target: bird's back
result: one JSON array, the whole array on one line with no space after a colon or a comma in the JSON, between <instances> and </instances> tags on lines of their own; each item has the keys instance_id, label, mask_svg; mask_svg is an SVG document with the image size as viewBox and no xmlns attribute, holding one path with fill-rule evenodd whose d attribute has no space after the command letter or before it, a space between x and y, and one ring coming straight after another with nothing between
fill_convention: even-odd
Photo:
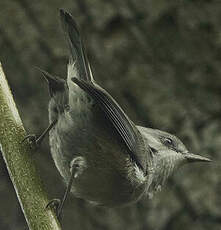
<instances>
[{"instance_id":1,"label":"bird's back","mask_svg":"<svg viewBox=\"0 0 221 230\"><path fill-rule=\"evenodd\" d=\"M93 103L93 100L87 96L81 89L76 87L76 91L82 91L75 94L75 106L63 111L58 117L57 123L51 131L49 136L52 156L59 171L67 183L70 177L70 164L73 158L78 156L82 156L86 159L87 167L85 171L79 179L75 180L73 185L72 190L76 196L92 201L99 204L110 206L125 204L136 200L143 192L144 187L143 186L137 189L134 188L139 184L134 180L133 182L130 178L128 172L132 175L134 172L130 158L128 154L128 150L125 145L117 135L111 124L104 115L99 106Z\"/></svg>"},{"instance_id":2,"label":"bird's back","mask_svg":"<svg viewBox=\"0 0 221 230\"><path fill-rule=\"evenodd\" d=\"M56 117L57 121L49 135L52 156L59 171L68 184L71 175L70 170L70 165L76 157L84 157L86 164L84 172L77 178L73 182L72 191L76 196L104 205L112 206L125 204L138 199L144 191L145 186L146 154L145 150L141 148L143 143L140 133L113 98L103 89L96 84L92 75L79 32L73 19L68 13L61 11L61 17L64 30L71 52L70 60L68 66L68 75L65 90L52 97L49 106L49 119L51 123ZM63 105L63 101L67 102L68 106Z\"/></svg>"}]
</instances>

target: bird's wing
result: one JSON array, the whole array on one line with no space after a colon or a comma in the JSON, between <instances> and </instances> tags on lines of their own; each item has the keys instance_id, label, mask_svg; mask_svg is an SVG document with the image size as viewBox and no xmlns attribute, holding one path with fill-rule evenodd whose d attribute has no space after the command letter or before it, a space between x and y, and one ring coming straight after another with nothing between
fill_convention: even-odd
<instances>
[{"instance_id":1,"label":"bird's wing","mask_svg":"<svg viewBox=\"0 0 221 230\"><path fill-rule=\"evenodd\" d=\"M85 50L84 48L82 39L76 23L71 15L67 12L62 9L60 11L60 15L63 29L65 34L66 39L67 39L71 54L69 63L68 68L68 78L76 77L83 80L88 81L93 81L93 78L90 67Z\"/></svg>"},{"instance_id":2,"label":"bird's wing","mask_svg":"<svg viewBox=\"0 0 221 230\"><path fill-rule=\"evenodd\" d=\"M139 168L146 172L146 157L144 153L140 149L141 141L139 137L140 134L138 130L132 122L113 98L103 89L94 82L89 83L83 80L79 80L78 78L72 78L72 81L77 84L80 88L90 95L103 111L106 116L113 125L122 139L124 143L125 143L129 150L130 157L135 161Z\"/></svg>"}]
</instances>

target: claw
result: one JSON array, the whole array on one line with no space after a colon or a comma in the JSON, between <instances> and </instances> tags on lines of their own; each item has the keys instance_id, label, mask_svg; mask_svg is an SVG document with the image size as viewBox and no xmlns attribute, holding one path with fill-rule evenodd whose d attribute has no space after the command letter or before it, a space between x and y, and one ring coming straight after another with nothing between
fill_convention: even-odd
<instances>
[{"instance_id":1,"label":"claw","mask_svg":"<svg viewBox=\"0 0 221 230\"><path fill-rule=\"evenodd\" d=\"M25 142L27 139L28 141L32 146L35 150L36 149L40 146L39 139L35 134L30 134L26 136L25 137L21 142L21 144Z\"/></svg>"},{"instance_id":2,"label":"claw","mask_svg":"<svg viewBox=\"0 0 221 230\"><path fill-rule=\"evenodd\" d=\"M50 123L52 124L48 124L50 125L45 129L41 135L37 137L35 134L30 134L28 135L23 139L21 143L22 143L26 140L29 140L30 144L36 149L39 147L45 136L54 126L56 124L57 120L55 120Z\"/></svg>"},{"instance_id":3,"label":"claw","mask_svg":"<svg viewBox=\"0 0 221 230\"><path fill-rule=\"evenodd\" d=\"M55 209L56 210L57 210L61 202L61 200L59 199L55 199L57 198L53 199L50 201L49 202L46 206L46 209L51 208Z\"/></svg>"},{"instance_id":4,"label":"claw","mask_svg":"<svg viewBox=\"0 0 221 230\"><path fill-rule=\"evenodd\" d=\"M60 209L61 205L61 200L59 199L55 199L57 198L53 199L50 201L49 202L46 206L46 209L53 208L51 209L55 210L56 215L59 221L61 218L61 207Z\"/></svg>"}]
</instances>

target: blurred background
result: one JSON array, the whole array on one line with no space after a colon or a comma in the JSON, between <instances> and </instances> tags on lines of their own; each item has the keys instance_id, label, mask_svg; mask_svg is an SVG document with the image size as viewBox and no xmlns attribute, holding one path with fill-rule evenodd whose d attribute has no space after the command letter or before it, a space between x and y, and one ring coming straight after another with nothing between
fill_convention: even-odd
<instances>
[{"instance_id":1,"label":"blurred background","mask_svg":"<svg viewBox=\"0 0 221 230\"><path fill-rule=\"evenodd\" d=\"M40 134L48 124L47 104L49 99L47 86L40 73L34 68L37 66L61 77L66 78L66 64L68 60L68 50L61 28L58 9L63 8L71 12L81 29L94 76L98 83L111 93L135 123L145 126L164 130L176 134L192 152L211 157L215 161L211 164L194 164L186 166L174 173L173 177L162 190L151 200L144 198L136 204L125 208L111 209L95 207L84 201L71 197L64 209L63 230L77 229L152 230L196 230L221 229L221 130L221 2L217 0L179 0L175 1L153 0L126 0L122 1L112 0L108 1L96 0L67 0L63 1L55 0L0 0L0 61L1 61L27 132ZM2 158L0 158L0 229L28 229L26 224ZM61 197L65 188L62 180L55 167L50 154L47 138L38 152L33 155L36 160L50 198Z\"/></svg>"}]
</instances>

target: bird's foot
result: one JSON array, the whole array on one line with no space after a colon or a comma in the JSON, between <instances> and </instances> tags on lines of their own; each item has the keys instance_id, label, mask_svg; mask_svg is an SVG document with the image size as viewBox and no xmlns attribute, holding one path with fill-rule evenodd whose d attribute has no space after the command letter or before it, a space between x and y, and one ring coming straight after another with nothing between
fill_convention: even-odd
<instances>
[{"instance_id":1,"label":"bird's foot","mask_svg":"<svg viewBox=\"0 0 221 230\"><path fill-rule=\"evenodd\" d=\"M50 201L49 202L46 206L46 209L49 209L50 208L54 210L57 217L60 222L61 220L61 214L62 210L61 205L61 200L59 199L55 199L57 198L53 199Z\"/></svg>"},{"instance_id":2,"label":"bird's foot","mask_svg":"<svg viewBox=\"0 0 221 230\"><path fill-rule=\"evenodd\" d=\"M50 130L54 127L57 122L57 120L53 120L55 121L52 121L49 125L43 132L40 136L37 137L35 134L30 134L25 137L22 141L21 143L22 143L27 140L28 140L32 147L35 149L39 148L40 145L44 138L45 138L46 134L48 134Z\"/></svg>"},{"instance_id":3,"label":"bird's foot","mask_svg":"<svg viewBox=\"0 0 221 230\"><path fill-rule=\"evenodd\" d=\"M61 220L61 216L63 207L68 195L70 192L72 185L74 179L78 178L79 175L83 173L83 172L87 166L86 161L83 157L80 156L73 159L70 164L70 168L71 174L66 190L62 200L58 199L53 199L48 203L46 207L47 209L50 208L54 209L57 217L60 222Z\"/></svg>"},{"instance_id":4,"label":"bird's foot","mask_svg":"<svg viewBox=\"0 0 221 230\"><path fill-rule=\"evenodd\" d=\"M26 136L25 137L22 141L21 143L23 143L27 140L30 144L32 148L36 150L37 149L39 148L41 141L41 139L40 138L36 138L38 137L34 134L30 134Z\"/></svg>"},{"instance_id":5,"label":"bird's foot","mask_svg":"<svg viewBox=\"0 0 221 230\"><path fill-rule=\"evenodd\" d=\"M78 178L80 174L81 175L83 173L87 166L87 164L85 158L84 158L80 156L79 156L75 158L71 161L70 165L70 169L71 173L72 174L74 178Z\"/></svg>"}]
</instances>

